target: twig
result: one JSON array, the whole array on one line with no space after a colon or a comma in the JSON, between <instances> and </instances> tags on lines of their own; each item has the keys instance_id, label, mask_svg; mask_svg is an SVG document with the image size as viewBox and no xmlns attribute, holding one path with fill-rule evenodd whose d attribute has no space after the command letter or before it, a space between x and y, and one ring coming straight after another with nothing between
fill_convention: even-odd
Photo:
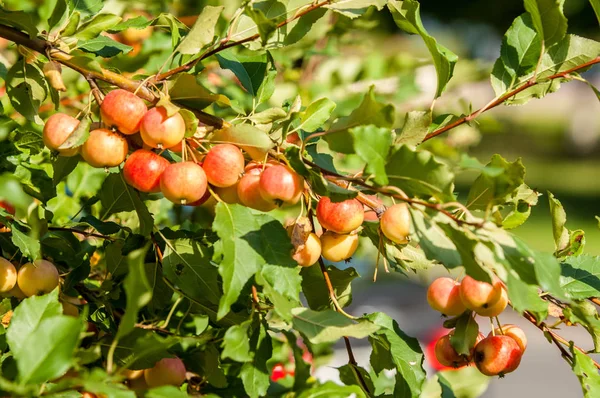
<instances>
[{"instance_id":1,"label":"twig","mask_svg":"<svg viewBox=\"0 0 600 398\"><path fill-rule=\"evenodd\" d=\"M521 92L540 83L544 83L555 79L564 78L570 74L598 63L600 63L600 56L599 56L587 62L567 70L547 77L542 80L529 80L518 87L501 96L487 104L483 107L475 111L468 115L458 119L450 124L441 127L426 135L422 142L424 142L445 132L474 119L481 114L486 111L496 107Z\"/></svg>"},{"instance_id":2,"label":"twig","mask_svg":"<svg viewBox=\"0 0 600 398\"><path fill-rule=\"evenodd\" d=\"M322 257L319 258L319 263L329 294L329 296L337 312L338 312L347 317L351 319L355 319L357 318L345 312L342 308L338 301L327 270Z\"/></svg>"},{"instance_id":3,"label":"twig","mask_svg":"<svg viewBox=\"0 0 600 398\"><path fill-rule=\"evenodd\" d=\"M99 106L102 104L103 100L103 94L99 88L95 80L95 79L85 76L85 77L89 84L93 94L96 101Z\"/></svg>"},{"instance_id":4,"label":"twig","mask_svg":"<svg viewBox=\"0 0 600 398\"><path fill-rule=\"evenodd\" d=\"M600 306L600 299L598 298L597 298L591 297L593 298L589 298L588 300L595 304Z\"/></svg>"},{"instance_id":5,"label":"twig","mask_svg":"<svg viewBox=\"0 0 600 398\"><path fill-rule=\"evenodd\" d=\"M348 364L351 366L354 373L361 386L368 396L371 396L372 392L369 389L364 379L358 369L358 365L354 356L352 348L348 337L344 336L344 341L348 356Z\"/></svg>"},{"instance_id":6,"label":"twig","mask_svg":"<svg viewBox=\"0 0 600 398\"><path fill-rule=\"evenodd\" d=\"M63 231L70 232L82 235L88 237L95 237L111 241L115 241L116 239L112 237L105 235L97 233L84 231L66 227L48 227L48 230L57 231Z\"/></svg>"},{"instance_id":7,"label":"twig","mask_svg":"<svg viewBox=\"0 0 600 398\"><path fill-rule=\"evenodd\" d=\"M176 74L190 70L199 62L226 49L259 39L261 34L257 33L253 35L236 41L230 41L229 37L224 38L217 47L204 53L199 57L180 66L172 69L155 77L154 82L162 81ZM301 11L296 13L291 17L277 24L276 29L278 29L303 16L330 3L333 0L325 0L318 3L313 4Z\"/></svg>"}]
</instances>

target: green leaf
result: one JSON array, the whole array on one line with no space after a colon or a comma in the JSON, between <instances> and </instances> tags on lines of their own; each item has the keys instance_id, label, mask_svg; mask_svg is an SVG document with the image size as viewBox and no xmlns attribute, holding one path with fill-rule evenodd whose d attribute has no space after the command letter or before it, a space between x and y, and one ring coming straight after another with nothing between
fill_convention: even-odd
<instances>
[{"instance_id":1,"label":"green leaf","mask_svg":"<svg viewBox=\"0 0 600 398\"><path fill-rule=\"evenodd\" d=\"M70 59L70 62L79 67L83 69L88 69L97 72L102 73L102 67L97 59L82 55L78 55L80 56L75 56Z\"/></svg>"},{"instance_id":2,"label":"green leaf","mask_svg":"<svg viewBox=\"0 0 600 398\"><path fill-rule=\"evenodd\" d=\"M222 106L231 106L229 99L223 95L219 94L213 94L201 84L198 81L195 76L188 74L180 74L173 80L168 82L169 92L172 101L191 108L201 110L216 102Z\"/></svg>"},{"instance_id":3,"label":"green leaf","mask_svg":"<svg viewBox=\"0 0 600 398\"><path fill-rule=\"evenodd\" d=\"M335 342L344 336L358 338L364 338L380 329L379 326L368 320L364 320L354 321L333 310L315 311L305 308L296 308L292 310L293 315L293 319L292 323L294 328L305 336L311 343L316 344L331 342Z\"/></svg>"},{"instance_id":4,"label":"green leaf","mask_svg":"<svg viewBox=\"0 0 600 398\"><path fill-rule=\"evenodd\" d=\"M160 359L171 356L167 350L180 340L174 336L161 337L155 332L139 328L134 328L131 332L119 340L114 356L116 363L129 369L143 369L151 367ZM103 347L103 354L108 355L108 347Z\"/></svg>"},{"instance_id":5,"label":"green leaf","mask_svg":"<svg viewBox=\"0 0 600 398\"><path fill-rule=\"evenodd\" d=\"M503 39L500 51L500 56L496 61L491 76L491 82L495 92L499 96L512 89L521 77L534 70L539 60L542 49L542 41L534 27L530 14L525 13L515 19L513 23L506 33Z\"/></svg>"},{"instance_id":6,"label":"green leaf","mask_svg":"<svg viewBox=\"0 0 600 398\"><path fill-rule=\"evenodd\" d=\"M187 295L202 303L217 304L221 295L218 283L218 269L210 260L212 256L212 252L209 248L202 245L198 241L189 239L178 239L174 240L166 240L166 245L163 260L163 270L165 277L182 290Z\"/></svg>"},{"instance_id":7,"label":"green leaf","mask_svg":"<svg viewBox=\"0 0 600 398\"><path fill-rule=\"evenodd\" d=\"M318 266L304 267L301 272L302 278L302 290L309 306L312 310L319 311L333 308L333 304L326 288L325 280L323 274ZM352 300L351 289L351 282L360 275L351 267L341 270L331 264L326 268L337 299L340 306L344 307L351 304Z\"/></svg>"},{"instance_id":8,"label":"green leaf","mask_svg":"<svg viewBox=\"0 0 600 398\"><path fill-rule=\"evenodd\" d=\"M79 11L83 13L92 14L96 14L104 7L103 1L99 0L71 0L73 7L73 9Z\"/></svg>"},{"instance_id":9,"label":"green leaf","mask_svg":"<svg viewBox=\"0 0 600 398\"><path fill-rule=\"evenodd\" d=\"M134 330L138 315L141 308L148 304L152 297L152 289L146 275L144 263L145 256L150 246L146 245L146 247L136 250L128 254L127 261L128 274L124 282L124 288L126 295L127 302L124 315L121 320L117 334L115 338L120 339Z\"/></svg>"},{"instance_id":10,"label":"green leaf","mask_svg":"<svg viewBox=\"0 0 600 398\"><path fill-rule=\"evenodd\" d=\"M6 77L6 87L7 93L15 110L29 120L41 125L43 123L41 119L38 115L38 110L42 102L46 99L48 92L48 88L46 80L41 70L34 64L26 63L22 58L10 68Z\"/></svg>"},{"instance_id":11,"label":"green leaf","mask_svg":"<svg viewBox=\"0 0 600 398\"><path fill-rule=\"evenodd\" d=\"M574 299L580 300L595 297L600 297L600 257L584 254L580 256L568 257L561 262L561 271L560 284L562 289Z\"/></svg>"},{"instance_id":12,"label":"green leaf","mask_svg":"<svg viewBox=\"0 0 600 398\"><path fill-rule=\"evenodd\" d=\"M252 333L250 337L250 350L254 353L252 362L247 362L241 367L240 374L245 391L250 397L255 398L265 396L270 383L269 378L270 370L267 366L267 361L271 359L273 355L273 350L271 337L268 332L268 326L265 320L261 321L256 320L251 327Z\"/></svg>"},{"instance_id":13,"label":"green leaf","mask_svg":"<svg viewBox=\"0 0 600 398\"><path fill-rule=\"evenodd\" d=\"M370 358L370 363L374 372L379 375L383 369L396 370L395 396L412 397L419 397L426 377L423 367L424 357L417 339L408 336L400 329L396 321L382 313L378 312L366 316L370 321L379 326L381 329L368 338L373 348Z\"/></svg>"},{"instance_id":14,"label":"green leaf","mask_svg":"<svg viewBox=\"0 0 600 398\"><path fill-rule=\"evenodd\" d=\"M53 173L52 182L56 185L68 176L77 166L79 162L79 157L71 157L57 156L52 162Z\"/></svg>"},{"instance_id":15,"label":"green leaf","mask_svg":"<svg viewBox=\"0 0 600 398\"><path fill-rule=\"evenodd\" d=\"M425 217L418 211L411 210L411 219L413 222L416 235L418 237L419 245L428 259L442 264L447 268L455 268L463 264L461 257L454 244L437 224L435 218L431 219Z\"/></svg>"},{"instance_id":16,"label":"green leaf","mask_svg":"<svg viewBox=\"0 0 600 398\"><path fill-rule=\"evenodd\" d=\"M265 46L270 38L271 38L277 29L277 23L273 20L267 18L265 14L261 9L248 6L246 9L246 13L255 23L257 27L261 40L263 46Z\"/></svg>"},{"instance_id":17,"label":"green leaf","mask_svg":"<svg viewBox=\"0 0 600 398\"><path fill-rule=\"evenodd\" d=\"M520 313L528 310L533 313L539 323L547 317L548 311L548 303L539 297L538 288L534 285L528 284L516 276L512 271L507 274L506 284L508 289L508 295L513 308Z\"/></svg>"},{"instance_id":18,"label":"green leaf","mask_svg":"<svg viewBox=\"0 0 600 398\"><path fill-rule=\"evenodd\" d=\"M362 379L365 383L369 393L373 393L375 390L371 376L364 368L356 365L351 364L347 364L337 369L339 372L340 381L346 385L350 386L353 385L360 385Z\"/></svg>"},{"instance_id":19,"label":"green leaf","mask_svg":"<svg viewBox=\"0 0 600 398\"><path fill-rule=\"evenodd\" d=\"M186 398L190 396L187 393L181 390L174 386L163 386L159 387L153 388L145 392L144 397L147 398Z\"/></svg>"},{"instance_id":20,"label":"green leaf","mask_svg":"<svg viewBox=\"0 0 600 398\"><path fill-rule=\"evenodd\" d=\"M131 211L135 210L138 216L139 222L139 231L141 235L148 236L151 232L154 225L154 221L146 206L139 197L137 192L126 184L121 174L110 174L104 182L98 195L105 212L105 216L124 211Z\"/></svg>"},{"instance_id":21,"label":"green leaf","mask_svg":"<svg viewBox=\"0 0 600 398\"><path fill-rule=\"evenodd\" d=\"M591 336L594 344L594 352L600 352L600 318L595 306L595 305L587 301L575 301L567 307L563 309L563 314L568 321L574 324L579 324L585 328Z\"/></svg>"},{"instance_id":22,"label":"green leaf","mask_svg":"<svg viewBox=\"0 0 600 398\"><path fill-rule=\"evenodd\" d=\"M425 387L421 398L454 398L458 397L465 398L474 398L482 396L486 391L491 380L491 378L480 373L476 367L472 366L468 366L458 369L453 369L439 372L433 377L428 380Z\"/></svg>"},{"instance_id":23,"label":"green leaf","mask_svg":"<svg viewBox=\"0 0 600 398\"><path fill-rule=\"evenodd\" d=\"M428 34L421 21L420 12L420 5L418 1L414 0L403 0L405 1L390 0L387 5L393 16L395 22L401 29L410 34L419 34L425 43L433 59L437 75L437 88L435 98L439 97L444 91L453 74L454 67L458 59L457 55L437 42L433 37Z\"/></svg>"},{"instance_id":24,"label":"green leaf","mask_svg":"<svg viewBox=\"0 0 600 398\"><path fill-rule=\"evenodd\" d=\"M348 116L339 118L330 128L327 135L323 136L329 145L331 150L347 154L354 153L354 147L351 136L348 131L351 128L363 125L374 125L378 127L383 127L390 128L394 125L395 111L393 104L384 104L377 101L375 97L375 89L372 85L360 105Z\"/></svg>"},{"instance_id":25,"label":"green leaf","mask_svg":"<svg viewBox=\"0 0 600 398\"><path fill-rule=\"evenodd\" d=\"M375 182L379 185L388 185L388 177L385 169L387 157L391 149L393 138L393 133L388 128L379 128L372 125L357 127L348 130L353 139L354 148L356 153L366 164L365 171L367 175L372 177Z\"/></svg>"},{"instance_id":26,"label":"green leaf","mask_svg":"<svg viewBox=\"0 0 600 398\"><path fill-rule=\"evenodd\" d=\"M121 53L126 54L130 52L133 48L116 41L106 36L99 36L89 40L80 40L77 44L77 48L83 51L105 58L113 57Z\"/></svg>"},{"instance_id":27,"label":"green leaf","mask_svg":"<svg viewBox=\"0 0 600 398\"><path fill-rule=\"evenodd\" d=\"M36 26L36 22L34 14L28 12L22 11L8 11L2 8L0 11L0 23L14 27L20 30L24 31L28 34L31 39L35 38L38 34Z\"/></svg>"},{"instance_id":28,"label":"green leaf","mask_svg":"<svg viewBox=\"0 0 600 398\"><path fill-rule=\"evenodd\" d=\"M91 122L88 118L84 118L84 119L80 121L76 128L59 147L59 149L66 149L78 147L84 144L88 140L90 130Z\"/></svg>"},{"instance_id":29,"label":"green leaf","mask_svg":"<svg viewBox=\"0 0 600 398\"><path fill-rule=\"evenodd\" d=\"M589 0L590 3L594 11L599 22L600 24L600 0Z\"/></svg>"},{"instance_id":30,"label":"green leaf","mask_svg":"<svg viewBox=\"0 0 600 398\"><path fill-rule=\"evenodd\" d=\"M55 4L45 2L44 6L48 5L47 12L43 18L48 18L48 30L51 31L54 27L62 25L63 21L67 18L71 7L71 3L64 0L56 0Z\"/></svg>"},{"instance_id":31,"label":"green leaf","mask_svg":"<svg viewBox=\"0 0 600 398\"><path fill-rule=\"evenodd\" d=\"M194 113L186 109L180 109L179 112L183 118L185 123L186 128L185 137L188 138L193 137L197 130L199 124L199 120L194 114Z\"/></svg>"},{"instance_id":32,"label":"green leaf","mask_svg":"<svg viewBox=\"0 0 600 398\"><path fill-rule=\"evenodd\" d=\"M535 29L543 38L547 48L563 39L567 30L567 19L563 12L564 0L524 0L525 9L531 16Z\"/></svg>"},{"instance_id":33,"label":"green leaf","mask_svg":"<svg viewBox=\"0 0 600 398\"><path fill-rule=\"evenodd\" d=\"M580 381L584 398L593 398L600 394L600 376L592 358L585 354L574 348L572 343L569 348L571 353L573 356L573 363L572 367L573 371Z\"/></svg>"},{"instance_id":34,"label":"green leaf","mask_svg":"<svg viewBox=\"0 0 600 398\"><path fill-rule=\"evenodd\" d=\"M473 182L467 200L467 206L470 209L483 210L489 209L489 206L495 206L505 204L520 186L524 183L525 168L520 158L513 162L507 161L496 153L486 167L497 168L502 168L504 172L496 176L490 176L489 174L483 173Z\"/></svg>"},{"instance_id":35,"label":"green leaf","mask_svg":"<svg viewBox=\"0 0 600 398\"><path fill-rule=\"evenodd\" d=\"M220 15L224 7L220 6L215 7L211 6L204 6L201 13L189 32L180 43L176 50L181 53L194 55L200 52L202 48L213 41L216 25Z\"/></svg>"},{"instance_id":36,"label":"green leaf","mask_svg":"<svg viewBox=\"0 0 600 398\"><path fill-rule=\"evenodd\" d=\"M222 68L231 70L236 76L244 88L251 96L255 97L264 80L267 69L267 57L266 53L261 54L255 53L251 55L236 54L231 50L225 50L216 54L219 64Z\"/></svg>"},{"instance_id":37,"label":"green leaf","mask_svg":"<svg viewBox=\"0 0 600 398\"><path fill-rule=\"evenodd\" d=\"M458 317L454 331L450 338L451 344L458 354L470 356L471 350L474 346L479 333L479 327L471 311L467 311Z\"/></svg>"},{"instance_id":38,"label":"green leaf","mask_svg":"<svg viewBox=\"0 0 600 398\"><path fill-rule=\"evenodd\" d=\"M310 104L300 117L300 124L294 130L303 130L307 132L312 132L322 127L325 122L330 118L332 113L336 106L335 103L327 98L322 98Z\"/></svg>"},{"instance_id":39,"label":"green leaf","mask_svg":"<svg viewBox=\"0 0 600 398\"><path fill-rule=\"evenodd\" d=\"M75 33L79 25L80 19L81 19L81 15L78 11L74 11L71 15L66 25L60 32L60 34L66 37L70 36Z\"/></svg>"},{"instance_id":40,"label":"green leaf","mask_svg":"<svg viewBox=\"0 0 600 398\"><path fill-rule=\"evenodd\" d=\"M583 247L585 243L585 234L583 230L570 231L565 227L566 221L566 213L559 200L555 198L553 194L549 192L547 192L549 199L550 209L552 220L552 227L555 243L555 249L554 256L559 257L578 255L583 251Z\"/></svg>"},{"instance_id":41,"label":"green leaf","mask_svg":"<svg viewBox=\"0 0 600 398\"><path fill-rule=\"evenodd\" d=\"M300 394L299 393L298 398L317 398L321 397L334 398L346 398L351 396L364 397L364 393L360 387L356 385L350 386L341 386L338 384L331 381L328 381L322 384L316 384L309 389L305 390Z\"/></svg>"},{"instance_id":42,"label":"green leaf","mask_svg":"<svg viewBox=\"0 0 600 398\"><path fill-rule=\"evenodd\" d=\"M125 20L123 20L116 25L106 31L110 33L117 33L123 31L127 29L136 29L140 30L147 27L152 23L145 17L140 15L134 18L130 18Z\"/></svg>"},{"instance_id":43,"label":"green leaf","mask_svg":"<svg viewBox=\"0 0 600 398\"><path fill-rule=\"evenodd\" d=\"M450 201L454 200L454 176L447 165L437 161L430 152L422 150L413 150L405 144L400 147L393 149L388 159L385 171L388 177L390 185L393 185L401 189L410 197L418 196L426 198L433 197L441 201Z\"/></svg>"},{"instance_id":44,"label":"green leaf","mask_svg":"<svg viewBox=\"0 0 600 398\"><path fill-rule=\"evenodd\" d=\"M223 338L223 344L222 342L223 350L221 356L222 360L228 358L238 362L246 362L251 361L253 357L251 355L249 333L252 322L253 321L249 320L237 325L231 326L226 332Z\"/></svg>"},{"instance_id":45,"label":"green leaf","mask_svg":"<svg viewBox=\"0 0 600 398\"><path fill-rule=\"evenodd\" d=\"M251 159L262 161L270 149L274 147L274 143L270 138L268 134L250 124L239 124L237 125L232 125L217 131L213 136L211 140L229 142L239 146L247 152L253 158Z\"/></svg>"},{"instance_id":46,"label":"green leaf","mask_svg":"<svg viewBox=\"0 0 600 398\"><path fill-rule=\"evenodd\" d=\"M469 229L461 229L448 224L438 224L455 246L462 260L462 264L464 267L467 274L476 279L482 281L491 282L490 274L480 264L475 253L475 247L479 242L476 236Z\"/></svg>"},{"instance_id":47,"label":"green leaf","mask_svg":"<svg viewBox=\"0 0 600 398\"><path fill-rule=\"evenodd\" d=\"M331 3L324 6L351 19L357 18L364 15L370 7L375 7L378 11L384 8L387 2L386 0L347 0L343 1L339 1Z\"/></svg>"},{"instance_id":48,"label":"green leaf","mask_svg":"<svg viewBox=\"0 0 600 398\"><path fill-rule=\"evenodd\" d=\"M109 30L113 27L117 25L122 19L121 17L111 14L98 14L89 20L78 28L72 36L80 40L88 40L93 39L97 37L103 32Z\"/></svg>"},{"instance_id":49,"label":"green leaf","mask_svg":"<svg viewBox=\"0 0 600 398\"><path fill-rule=\"evenodd\" d=\"M223 292L219 305L218 319L224 317L230 310L231 305L237 300L242 290L250 279L258 272L265 271L260 274L270 282L279 293L291 298L297 298L300 288L301 279L297 274L298 270L292 267L296 266L291 258L292 245L281 223L266 214L254 211L241 205L227 205L219 202L216 207L216 216L213 225L213 229L221 239L223 259L219 265L219 273L223 280ZM276 287L275 280L283 275L285 276Z\"/></svg>"},{"instance_id":50,"label":"green leaf","mask_svg":"<svg viewBox=\"0 0 600 398\"><path fill-rule=\"evenodd\" d=\"M39 239L37 237L33 237L20 231L16 226L13 226L12 233L12 241L15 246L17 246L23 255L32 261L41 258L41 248Z\"/></svg>"},{"instance_id":51,"label":"green leaf","mask_svg":"<svg viewBox=\"0 0 600 398\"><path fill-rule=\"evenodd\" d=\"M427 134L429 127L432 122L432 118L431 111L412 111L407 113L405 121L401 131L396 138L394 142L395 145L406 144L406 145L415 146L421 143Z\"/></svg>"}]
</instances>

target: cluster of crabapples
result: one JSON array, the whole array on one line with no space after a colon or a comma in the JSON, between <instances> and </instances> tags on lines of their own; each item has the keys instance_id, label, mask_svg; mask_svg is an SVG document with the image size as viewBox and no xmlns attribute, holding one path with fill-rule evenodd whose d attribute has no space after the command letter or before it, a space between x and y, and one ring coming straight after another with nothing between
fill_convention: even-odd
<instances>
[{"instance_id":1,"label":"cluster of crabapples","mask_svg":"<svg viewBox=\"0 0 600 398\"><path fill-rule=\"evenodd\" d=\"M304 178L280 161L273 159L264 162L248 161L240 148L232 143L217 143L206 149L193 140L189 148L185 136L186 127L183 117L178 113L169 116L165 108L157 106L148 110L143 100L128 91L117 89L107 94L100 106L101 119L107 128L96 128L91 131L88 138L80 148L64 148L63 144L76 129L79 123L78 119L62 113L56 113L47 120L43 132L43 141L48 148L57 152L62 156L74 156L80 153L83 159L93 167L115 167L123 164L123 177L128 184L141 192L152 193L162 192L165 198L177 204L199 206L213 197L226 203L237 203L266 213L280 206L290 206L299 202L307 187ZM319 237L311 229L302 234L302 239L295 241L294 259L302 266L312 266L322 256L329 261L337 262L349 259L358 247L358 230L365 218L365 206L356 198L333 203L328 197L321 197L316 208L316 216L321 226L327 230ZM383 212L380 221L381 231L391 241L402 244L407 242L410 226L410 217L407 205L403 203L393 205ZM193 160L172 163L161 154L166 149L176 152L190 151ZM139 137L144 146L129 153L129 142Z\"/></svg>"},{"instance_id":2,"label":"cluster of crabapples","mask_svg":"<svg viewBox=\"0 0 600 398\"><path fill-rule=\"evenodd\" d=\"M525 333L517 325L507 324L501 326L498 322L498 327L493 329L487 337L479 333L468 355L459 355L451 343L454 330L439 338L435 345L435 356L442 365L457 368L468 365L473 362L482 374L489 376L502 376L517 369L527 345L527 339ZM508 303L508 298L504 284L495 276L490 284L467 276L460 283L447 277L439 278L432 282L428 289L427 300L430 306L444 315L451 316L458 316L469 310L480 316L494 318L504 311Z\"/></svg>"}]
</instances>

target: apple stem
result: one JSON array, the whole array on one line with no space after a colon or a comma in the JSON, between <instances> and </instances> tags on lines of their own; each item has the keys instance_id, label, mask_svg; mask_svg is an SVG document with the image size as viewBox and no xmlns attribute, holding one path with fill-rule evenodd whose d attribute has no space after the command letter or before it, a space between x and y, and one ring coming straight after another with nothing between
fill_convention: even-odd
<instances>
[{"instance_id":1,"label":"apple stem","mask_svg":"<svg viewBox=\"0 0 600 398\"><path fill-rule=\"evenodd\" d=\"M498 316L496 316L495 319L498 326L499 332L500 330L501 335L504 335L504 333L500 322Z\"/></svg>"},{"instance_id":2,"label":"apple stem","mask_svg":"<svg viewBox=\"0 0 600 398\"><path fill-rule=\"evenodd\" d=\"M491 330L492 336L496 336L495 329L493 321L493 318L491 317L488 319L490 320Z\"/></svg>"}]
</instances>

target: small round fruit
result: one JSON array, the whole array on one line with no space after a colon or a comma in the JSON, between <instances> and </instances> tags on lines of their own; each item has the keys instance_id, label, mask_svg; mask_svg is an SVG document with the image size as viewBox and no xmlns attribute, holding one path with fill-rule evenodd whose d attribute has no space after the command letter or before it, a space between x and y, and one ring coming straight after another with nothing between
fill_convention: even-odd
<instances>
[{"instance_id":1,"label":"small round fruit","mask_svg":"<svg viewBox=\"0 0 600 398\"><path fill-rule=\"evenodd\" d=\"M75 130L79 124L79 120L73 117L63 113L56 113L49 117L44 126L43 131L42 138L45 146L54 151L58 151L61 156L69 157L77 154L80 148L58 149Z\"/></svg>"},{"instance_id":2,"label":"small round fruit","mask_svg":"<svg viewBox=\"0 0 600 398\"><path fill-rule=\"evenodd\" d=\"M477 367L482 374L489 376L493 376L498 375L502 376L513 371L519 366L523 353L516 341L512 337L499 335L485 338L475 346L474 355L474 360Z\"/></svg>"},{"instance_id":3,"label":"small round fruit","mask_svg":"<svg viewBox=\"0 0 600 398\"><path fill-rule=\"evenodd\" d=\"M206 174L208 182L214 186L223 188L231 186L237 183L244 170L244 157L240 149L234 145L230 144L220 144L212 147L205 156L202 166Z\"/></svg>"},{"instance_id":4,"label":"small round fruit","mask_svg":"<svg viewBox=\"0 0 600 398\"><path fill-rule=\"evenodd\" d=\"M332 262L338 262L349 259L355 252L358 246L359 239L357 234L338 234L331 231L327 231L320 237L321 245L321 253L324 258Z\"/></svg>"},{"instance_id":5,"label":"small round fruit","mask_svg":"<svg viewBox=\"0 0 600 398\"><path fill-rule=\"evenodd\" d=\"M202 198L205 194L207 189L207 183L206 176L202 167L195 163L191 161L171 164L163 172L160 182L161 191L167 199L177 204L186 204L195 202Z\"/></svg>"},{"instance_id":6,"label":"small round fruit","mask_svg":"<svg viewBox=\"0 0 600 398\"><path fill-rule=\"evenodd\" d=\"M16 210L15 211L15 207L10 204L9 202L2 200L0 200L0 207L2 208L8 213L12 215L14 215Z\"/></svg>"},{"instance_id":7,"label":"small round fruit","mask_svg":"<svg viewBox=\"0 0 600 398\"><path fill-rule=\"evenodd\" d=\"M287 372L283 365L284 364L279 363L279 364L274 365L271 371L271 381L276 382L279 380L284 378L287 374Z\"/></svg>"},{"instance_id":8,"label":"small round fruit","mask_svg":"<svg viewBox=\"0 0 600 398\"><path fill-rule=\"evenodd\" d=\"M459 355L456 351L452 346L450 341L451 333L446 335L439 338L435 345L435 355L440 364L454 368L458 368L463 366L468 365L469 361L466 356Z\"/></svg>"},{"instance_id":9,"label":"small round fruit","mask_svg":"<svg viewBox=\"0 0 600 398\"><path fill-rule=\"evenodd\" d=\"M238 183L233 185L225 188L214 187L213 190L219 197L222 201L229 204L233 204L240 203L240 201L237 190L238 188Z\"/></svg>"},{"instance_id":10,"label":"small round fruit","mask_svg":"<svg viewBox=\"0 0 600 398\"><path fill-rule=\"evenodd\" d=\"M7 296L17 298L15 299L21 300L26 298L27 297L22 291L18 285L18 281L13 288L6 293Z\"/></svg>"},{"instance_id":11,"label":"small round fruit","mask_svg":"<svg viewBox=\"0 0 600 398\"><path fill-rule=\"evenodd\" d=\"M11 262L4 258L0 257L0 293L6 293L12 290L15 286L17 282L17 272L15 266Z\"/></svg>"},{"instance_id":12,"label":"small round fruit","mask_svg":"<svg viewBox=\"0 0 600 398\"><path fill-rule=\"evenodd\" d=\"M63 310L63 314L67 316L78 317L79 315L79 308L70 302L61 300L61 302Z\"/></svg>"},{"instance_id":13,"label":"small round fruit","mask_svg":"<svg viewBox=\"0 0 600 398\"><path fill-rule=\"evenodd\" d=\"M190 203L186 203L186 206L191 206L195 207L200 206L204 204L209 201L209 200L212 197L210 191L207 189L204 195L198 200L194 202Z\"/></svg>"},{"instance_id":14,"label":"small round fruit","mask_svg":"<svg viewBox=\"0 0 600 398\"><path fill-rule=\"evenodd\" d=\"M155 364L152 368L144 370L144 379L150 388L168 385L179 386L186 380L186 369L184 363L178 358L163 358Z\"/></svg>"},{"instance_id":15,"label":"small round fruit","mask_svg":"<svg viewBox=\"0 0 600 398\"><path fill-rule=\"evenodd\" d=\"M128 135L136 133L140 130L140 122L147 111L147 107L142 99L130 92L121 89L117 89L110 92L106 95L100 107L100 112L102 120L105 124L111 127L115 127L124 134Z\"/></svg>"},{"instance_id":16,"label":"small round fruit","mask_svg":"<svg viewBox=\"0 0 600 398\"><path fill-rule=\"evenodd\" d=\"M321 197L316 208L316 215L319 222L323 228L330 230L339 234L346 234L360 227L364 219L364 211L363 206L357 199L351 199L340 202L332 202L329 197Z\"/></svg>"},{"instance_id":17,"label":"small round fruit","mask_svg":"<svg viewBox=\"0 0 600 398\"><path fill-rule=\"evenodd\" d=\"M316 263L321 255L321 242L319 238L315 233L310 233L307 238L302 248L294 253L292 257L300 266L307 267L312 265Z\"/></svg>"},{"instance_id":18,"label":"small round fruit","mask_svg":"<svg viewBox=\"0 0 600 398\"><path fill-rule=\"evenodd\" d=\"M265 169L262 173L260 179L260 192L263 198L267 201L273 202L277 205L285 204L290 205L296 204L301 198L304 187L304 179L298 174L288 167L281 165L275 165Z\"/></svg>"},{"instance_id":19,"label":"small round fruit","mask_svg":"<svg viewBox=\"0 0 600 398\"><path fill-rule=\"evenodd\" d=\"M466 309L460 298L460 284L456 282L452 279L447 277L441 277L432 282L427 291L427 300L430 306L435 310L440 312L445 315L452 316L456 316L462 314Z\"/></svg>"},{"instance_id":20,"label":"small round fruit","mask_svg":"<svg viewBox=\"0 0 600 398\"><path fill-rule=\"evenodd\" d=\"M276 206L275 202L268 201L263 198L260 192L260 176L262 172L262 168L251 168L245 173L238 183L237 187L237 191L240 202L245 206L254 209L265 212L273 210Z\"/></svg>"},{"instance_id":21,"label":"small round fruit","mask_svg":"<svg viewBox=\"0 0 600 398\"><path fill-rule=\"evenodd\" d=\"M140 133L144 143L153 148L167 148L172 147L181 142L184 138L186 129L184 120L180 113L176 113L169 117L164 107L156 107L149 110L143 117L140 124Z\"/></svg>"},{"instance_id":22,"label":"small round fruit","mask_svg":"<svg viewBox=\"0 0 600 398\"><path fill-rule=\"evenodd\" d=\"M57 287L59 283L59 274L57 268L50 262L46 260L37 260L32 263L27 263L20 268L17 277L17 283L22 292L28 297L36 295L49 293Z\"/></svg>"},{"instance_id":23,"label":"small round fruit","mask_svg":"<svg viewBox=\"0 0 600 398\"><path fill-rule=\"evenodd\" d=\"M123 167L123 175L125 180L128 184L142 192L153 193L160 192L160 179L164 171L170 164L168 160L150 150L140 149L130 154Z\"/></svg>"},{"instance_id":24,"label":"small round fruit","mask_svg":"<svg viewBox=\"0 0 600 398\"><path fill-rule=\"evenodd\" d=\"M503 288L502 283L498 278L494 277L493 284L476 280L469 276L465 276L461 282L460 287L460 291L461 299L467 308L474 311L484 310L490 307L498 301L501 297Z\"/></svg>"},{"instance_id":25,"label":"small round fruit","mask_svg":"<svg viewBox=\"0 0 600 398\"><path fill-rule=\"evenodd\" d=\"M486 317L494 317L500 315L504 311L508 304L508 296L505 290L502 288L500 299L493 304L487 308L481 308L475 311L478 315Z\"/></svg>"},{"instance_id":26,"label":"small round fruit","mask_svg":"<svg viewBox=\"0 0 600 398\"><path fill-rule=\"evenodd\" d=\"M404 244L408 243L408 237L410 233L410 213L406 203L399 203L388 208L383 214L380 220L380 228L384 235L390 240L398 244Z\"/></svg>"},{"instance_id":27,"label":"small round fruit","mask_svg":"<svg viewBox=\"0 0 600 398\"><path fill-rule=\"evenodd\" d=\"M503 335L513 338L523 352L525 352L527 345L527 337L524 331L519 327L513 324L506 324L501 326L501 328L495 328L493 334L490 331L489 337L493 335Z\"/></svg>"},{"instance_id":28,"label":"small round fruit","mask_svg":"<svg viewBox=\"0 0 600 398\"><path fill-rule=\"evenodd\" d=\"M110 167L115 167L121 164L126 158L128 151L128 145L127 141L123 136L116 132L111 131L107 129L98 129L91 131L88 139L81 148L81 154L84 160L93 167L99 168Z\"/></svg>"}]
</instances>

